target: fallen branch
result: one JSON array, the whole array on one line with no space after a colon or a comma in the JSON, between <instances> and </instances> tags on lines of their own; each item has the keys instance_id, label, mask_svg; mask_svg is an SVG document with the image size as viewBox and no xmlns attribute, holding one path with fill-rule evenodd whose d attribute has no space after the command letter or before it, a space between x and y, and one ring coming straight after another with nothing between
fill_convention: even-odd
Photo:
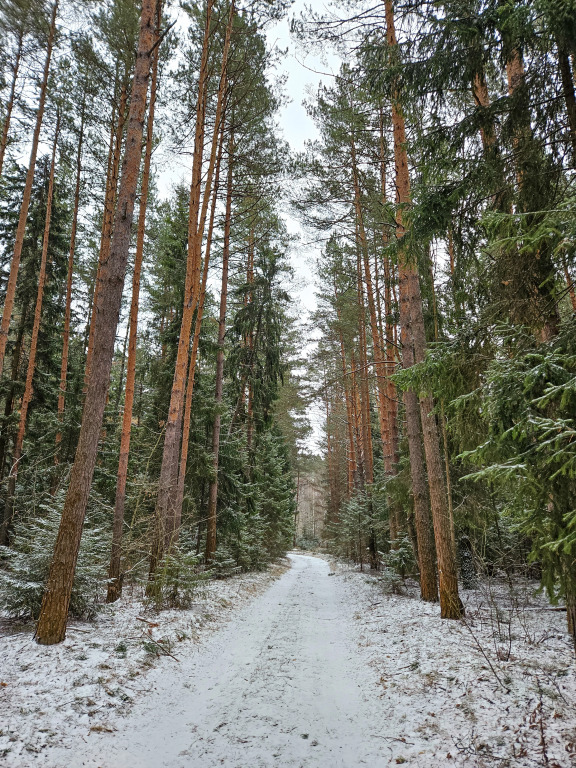
<instances>
[{"instance_id":1,"label":"fallen branch","mask_svg":"<svg viewBox=\"0 0 576 768\"><path fill-rule=\"evenodd\" d=\"M136 617L136 619L147 624L152 627L157 627L160 625L156 622L152 622L144 618L140 617Z\"/></svg>"},{"instance_id":2,"label":"fallen branch","mask_svg":"<svg viewBox=\"0 0 576 768\"><path fill-rule=\"evenodd\" d=\"M180 660L176 657L169 651L159 642L153 638L148 633L139 637L135 638L136 639L144 640L153 642L156 645L167 655L173 658L175 661L180 662Z\"/></svg>"}]
</instances>

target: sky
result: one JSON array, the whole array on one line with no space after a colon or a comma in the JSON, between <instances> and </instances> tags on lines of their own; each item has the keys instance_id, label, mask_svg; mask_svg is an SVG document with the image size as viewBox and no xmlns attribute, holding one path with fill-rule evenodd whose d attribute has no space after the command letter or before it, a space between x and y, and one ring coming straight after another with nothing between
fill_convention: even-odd
<instances>
[{"instance_id":1,"label":"sky","mask_svg":"<svg viewBox=\"0 0 576 768\"><path fill-rule=\"evenodd\" d=\"M305 0L295 0L288 15L282 20L267 30L268 43L282 49L287 49L287 55L282 57L277 72L287 77L284 91L289 101L278 114L278 124L286 140L294 152L303 151L307 140L313 140L318 137L318 133L303 104L304 99L316 92L320 82L328 83L332 79L331 74L337 71L339 63L336 57L329 52L321 57L313 51L304 49L290 34L290 19L299 17L305 10ZM313 269L312 264L320 252L320 246L313 243L310 232L304 232L296 218L286 209L283 213L289 232L298 235L300 239L293 252L291 261L295 272L295 279L293 287L293 297L300 303L304 317L316 306ZM323 4L314 3L315 11L320 11Z\"/></svg>"},{"instance_id":2,"label":"sky","mask_svg":"<svg viewBox=\"0 0 576 768\"><path fill-rule=\"evenodd\" d=\"M277 123L281 133L294 153L304 150L306 141L317 139L318 133L303 104L305 99L315 94L320 83L328 84L339 67L339 59L329 52L322 54L305 48L289 34L291 19L300 17L306 10L306 0L294 0L289 12L284 19L269 27L266 32L268 44L286 52L280 58L274 73L277 77L285 77L283 91L286 102L277 115ZM294 270L294 279L289 288L293 301L294 310L304 324L316 307L314 276L314 263L321 252L321 244L315 242L313 233L305 232L291 211L288 200L282 203L280 212L284 219L289 233L297 236L291 255L291 263ZM164 197L177 182L189 183L189 157L181 156L175 161L169 150L164 158L161 150L156 162L159 191ZM321 443L324 416L320 405L312 405L308 411L313 431L307 446L312 451L318 451ZM304 352L314 346L313 333L308 329L305 333ZM314 2L314 10L319 13L326 4Z\"/></svg>"},{"instance_id":3,"label":"sky","mask_svg":"<svg viewBox=\"0 0 576 768\"><path fill-rule=\"evenodd\" d=\"M276 73L286 76L284 91L287 97L287 103L278 114L278 124L286 140L294 152L303 151L306 141L316 139L318 134L314 123L307 113L303 103L306 98L315 94L320 83L328 84L332 79L331 74L336 72L340 61L332 54L326 53L321 56L312 50L306 49L290 35L290 19L299 17L305 10L305 0L295 0L288 15L282 20L267 30L268 43L287 50L286 56L282 56ZM313 234L304 231L286 205L283 214L289 232L299 237L290 256L295 275L291 290L295 307L301 312L302 321L306 321L310 313L316 306L314 274L313 264L321 252L321 245L314 242ZM309 405L308 414L313 431L305 447L315 453L320 452L323 433L324 412L320 402ZM308 329L308 340L306 348L311 350L314 344L312 332ZM321 11L321 4L314 3L315 12Z\"/></svg>"}]
</instances>

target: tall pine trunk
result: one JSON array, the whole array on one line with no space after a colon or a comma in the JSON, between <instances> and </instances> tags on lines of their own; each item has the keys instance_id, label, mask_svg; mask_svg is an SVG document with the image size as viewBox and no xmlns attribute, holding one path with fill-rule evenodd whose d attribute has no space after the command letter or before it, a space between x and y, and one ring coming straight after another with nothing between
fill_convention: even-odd
<instances>
[{"instance_id":1,"label":"tall pine trunk","mask_svg":"<svg viewBox=\"0 0 576 768\"><path fill-rule=\"evenodd\" d=\"M36 368L36 359L44 293L46 278L53 198L57 146L60 128L60 112L58 111L56 121L49 176L46 205L45 221L35 309L28 361L25 389L20 407L19 422L15 442L11 469L9 477L2 528L0 532L0 544L5 545L9 542L9 533L12 522L15 490L25 434L28 410L33 396L33 380Z\"/></svg>"},{"instance_id":2,"label":"tall pine trunk","mask_svg":"<svg viewBox=\"0 0 576 768\"><path fill-rule=\"evenodd\" d=\"M216 364L215 407L212 440L212 466L213 476L210 483L207 519L207 533L205 555L206 563L212 562L217 544L217 515L219 455L221 424L221 412L223 389L224 359L224 346L226 327L226 318L230 248L230 235L232 211L233 177L233 133L231 128L229 141L226 204L222 264L222 273L219 318L218 335L218 346Z\"/></svg>"},{"instance_id":3,"label":"tall pine trunk","mask_svg":"<svg viewBox=\"0 0 576 768\"><path fill-rule=\"evenodd\" d=\"M213 198L207 235L203 269L196 319L189 365L182 433L182 439L175 506L175 533L179 530L181 522L189 444L195 375L206 294L208 276L218 195L223 144L223 132L221 132L215 175Z\"/></svg>"},{"instance_id":4,"label":"tall pine trunk","mask_svg":"<svg viewBox=\"0 0 576 768\"><path fill-rule=\"evenodd\" d=\"M10 90L7 102L5 107L6 111L2 131L2 135L0 139L0 176L2 175L5 153L8 143L8 137L12 113L15 101L16 87L19 73L23 50L23 40L24 36L22 31L20 31L14 64L12 68L12 77L10 83Z\"/></svg>"},{"instance_id":5,"label":"tall pine trunk","mask_svg":"<svg viewBox=\"0 0 576 768\"><path fill-rule=\"evenodd\" d=\"M59 0L55 0L52 6L51 18L46 48L46 54L34 129L30 157L20 210L14 248L6 290L6 296L0 324L0 378L2 373L12 314L16 293L16 286L26 228L27 219L30 203L36 165L36 161L44 113L56 28L56 22L59 4Z\"/></svg>"},{"instance_id":6,"label":"tall pine trunk","mask_svg":"<svg viewBox=\"0 0 576 768\"><path fill-rule=\"evenodd\" d=\"M69 355L72 297L74 262L80 202L82 167L82 155L84 136L85 106L84 102L82 106L76 161L76 176L74 198L74 205L70 240L67 275L63 337L59 389L57 409L58 420L60 425L63 423L67 388L68 359ZM59 451L62 438L62 432L60 427L56 436L55 464L59 462ZM53 487L54 491L56 487L54 483Z\"/></svg>"},{"instance_id":7,"label":"tall pine trunk","mask_svg":"<svg viewBox=\"0 0 576 768\"><path fill-rule=\"evenodd\" d=\"M351 388L348 374L346 354L342 325L341 312L338 305L339 299L336 283L334 280L334 288L335 300L338 322L339 345L343 377L343 386L346 405L348 446L347 453L347 497L351 497L356 485L356 451L354 439L354 417Z\"/></svg>"},{"instance_id":8,"label":"tall pine trunk","mask_svg":"<svg viewBox=\"0 0 576 768\"><path fill-rule=\"evenodd\" d=\"M126 108L128 88L125 77L122 86L117 120L112 139L105 195L101 240L95 278L89 327L88 344L84 377L84 388L86 390L91 373L94 348L95 316L95 310L98 305L99 293L101 289L100 280L102 265L109 257L112 239L115 210L117 199L121 160L122 140L126 123Z\"/></svg>"},{"instance_id":9,"label":"tall pine trunk","mask_svg":"<svg viewBox=\"0 0 576 768\"><path fill-rule=\"evenodd\" d=\"M153 591L153 575L159 562L177 535L176 528L176 503L179 462L192 322L199 298L202 262L201 253L204 229L211 192L216 160L220 126L224 107L227 63L235 10L233 1L230 7L225 36L210 155L203 195L201 190L208 76L208 53L211 34L211 22L213 2L209 0L208 4L199 79L196 109L196 127L190 195L187 267L184 294L184 302L175 369L165 435L155 514L155 526L150 565L151 581L147 591Z\"/></svg>"},{"instance_id":10,"label":"tall pine trunk","mask_svg":"<svg viewBox=\"0 0 576 768\"><path fill-rule=\"evenodd\" d=\"M428 471L428 482L438 569L441 618L460 618L463 614L463 607L459 597L456 557L453 542L437 425L431 397L422 395L419 399L425 457ZM404 338L407 347L413 344L415 362L420 362L425 358L426 344L421 295L416 265L411 263L401 242L398 257L400 281L400 302L404 305L403 314L405 325L409 318L412 339ZM400 240L404 238L403 208L410 204L411 199L406 140L405 123L399 99L400 93L394 92L392 102L392 112L398 210L397 217L397 235ZM386 0L387 41L392 50L396 47L396 39L392 0ZM418 542L419 552L422 545Z\"/></svg>"},{"instance_id":11,"label":"tall pine trunk","mask_svg":"<svg viewBox=\"0 0 576 768\"><path fill-rule=\"evenodd\" d=\"M121 305L142 151L142 142L147 90L154 40L155 0L142 0L138 49L130 104L127 137L110 256L101 271L101 289L96 313L92 375L88 383L78 444L41 609L36 635L37 641L42 644L54 644L62 641L65 637L67 616L85 515L96 461L99 438L107 396L117 328Z\"/></svg>"},{"instance_id":12,"label":"tall pine trunk","mask_svg":"<svg viewBox=\"0 0 576 768\"><path fill-rule=\"evenodd\" d=\"M377 407L383 454L387 455L391 441L388 416L389 412L387 400L386 371L384 347L382 338L379 332L379 328L371 269L369 261L368 246L364 223L355 141L352 135L350 143L354 197L354 202L359 240L358 244L362 258L367 297L374 358L374 368L376 383Z\"/></svg>"},{"instance_id":13,"label":"tall pine trunk","mask_svg":"<svg viewBox=\"0 0 576 768\"><path fill-rule=\"evenodd\" d=\"M121 563L122 541L127 480L136 374L137 338L140 286L144 249L146 219L153 141L154 121L158 74L158 45L156 45L153 55L145 148L141 187L136 249L132 282L132 293L129 323L128 354L125 393L116 489L110 564L108 578L107 603L115 602L120 596L122 588ZM155 39L159 42L161 18L161 4L157 1Z\"/></svg>"}]
</instances>

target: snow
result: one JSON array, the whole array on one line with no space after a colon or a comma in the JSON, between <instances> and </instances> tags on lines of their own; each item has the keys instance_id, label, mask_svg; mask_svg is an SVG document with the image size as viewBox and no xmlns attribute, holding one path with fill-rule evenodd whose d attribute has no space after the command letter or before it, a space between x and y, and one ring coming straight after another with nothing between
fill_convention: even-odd
<instances>
[{"instance_id":1,"label":"snow","mask_svg":"<svg viewBox=\"0 0 576 768\"><path fill-rule=\"evenodd\" d=\"M315 556L290 554L291 569L210 583L192 610L144 614L138 601L127 599L93 624L74 625L63 645L43 649L22 634L3 637L0 701L2 716L0 752L9 768L129 768L239 767L326 768L406 764L426 768L438 766L565 767L576 764L576 695L574 655L565 628L565 613L554 612L529 582L486 581L480 590L465 590L466 622L440 621L438 605L422 604L413 585L400 595L386 593L387 581L341 563Z\"/></svg>"},{"instance_id":2,"label":"snow","mask_svg":"<svg viewBox=\"0 0 576 768\"><path fill-rule=\"evenodd\" d=\"M274 566L268 572L242 575L228 580L201 583L192 610L149 612L141 598L141 593L127 590L119 602L105 607L94 623L72 622L68 628L66 640L57 646L39 646L32 639L30 627L15 633L11 624L0 625L0 765L11 767L52 766L51 749L64 745L78 750L79 745L85 746L89 733L114 732L123 726L123 717L131 711L134 705L150 693L152 673L173 674L180 686L181 657L196 653L198 645L205 641L221 626L237 607L249 601L283 573L288 565L284 562ZM70 768L80 764L77 752L68 762Z\"/></svg>"}]
</instances>

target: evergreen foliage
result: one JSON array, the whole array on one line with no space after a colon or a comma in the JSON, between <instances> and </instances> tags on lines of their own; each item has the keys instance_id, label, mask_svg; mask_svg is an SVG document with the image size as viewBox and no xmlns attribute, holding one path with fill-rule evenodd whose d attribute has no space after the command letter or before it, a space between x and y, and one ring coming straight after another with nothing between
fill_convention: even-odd
<instances>
[{"instance_id":1,"label":"evergreen foliage","mask_svg":"<svg viewBox=\"0 0 576 768\"><path fill-rule=\"evenodd\" d=\"M37 505L26 505L25 498L19 497L19 518L12 547L3 547L0 551L4 566L0 571L0 607L8 616L24 620L37 620L39 614L59 524L62 492L53 497L42 495ZM110 511L102 509L102 500L95 500L89 513L87 526L82 539L70 605L70 615L77 618L92 619L100 608L105 584L109 545L109 536L105 522L105 513Z\"/></svg>"}]
</instances>

